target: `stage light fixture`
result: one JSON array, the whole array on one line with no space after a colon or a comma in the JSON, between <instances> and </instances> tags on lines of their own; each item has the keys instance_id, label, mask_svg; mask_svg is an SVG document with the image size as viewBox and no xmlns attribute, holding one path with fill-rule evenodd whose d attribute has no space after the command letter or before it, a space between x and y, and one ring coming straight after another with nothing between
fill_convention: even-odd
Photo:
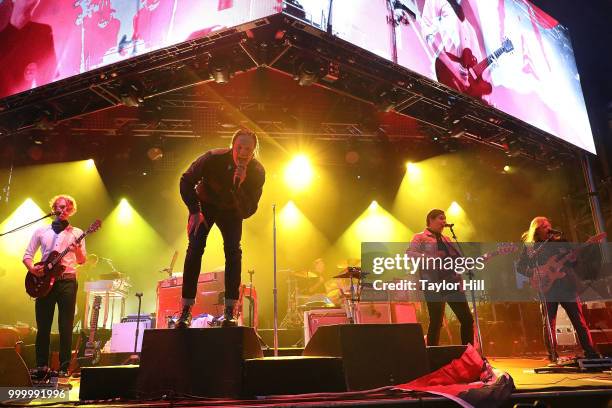
<instances>
[{"instance_id":1,"label":"stage light fixture","mask_svg":"<svg viewBox=\"0 0 612 408\"><path fill-rule=\"evenodd\" d=\"M314 174L311 164L307 156L303 154L296 155L287 166L285 170L285 183L293 190L299 191L304 189L311 184Z\"/></svg>"},{"instance_id":2,"label":"stage light fixture","mask_svg":"<svg viewBox=\"0 0 612 408\"><path fill-rule=\"evenodd\" d=\"M228 83L231 78L232 74L229 63L226 58L219 56L213 56L209 61L208 66L208 70L210 78L214 80L214 82L220 84L224 84Z\"/></svg>"},{"instance_id":3,"label":"stage light fixture","mask_svg":"<svg viewBox=\"0 0 612 408\"><path fill-rule=\"evenodd\" d=\"M147 157L152 161L156 161L162 159L164 155L164 153L161 147L157 146L152 146L154 147L150 147L147 151Z\"/></svg>"},{"instance_id":4,"label":"stage light fixture","mask_svg":"<svg viewBox=\"0 0 612 408\"><path fill-rule=\"evenodd\" d=\"M511 170L511 167L509 165L505 165L503 168L503 171L507 173Z\"/></svg>"},{"instance_id":5,"label":"stage light fixture","mask_svg":"<svg viewBox=\"0 0 612 408\"><path fill-rule=\"evenodd\" d=\"M309 86L316 82L320 74L321 66L318 61L310 60L304 60L299 66L295 78L300 86Z\"/></svg>"},{"instance_id":6,"label":"stage light fixture","mask_svg":"<svg viewBox=\"0 0 612 408\"><path fill-rule=\"evenodd\" d=\"M376 107L379 112L389 112L396 108L400 102L401 96L397 89L394 88L390 90L385 91L380 94L378 98L378 102L376 103Z\"/></svg>"}]
</instances>

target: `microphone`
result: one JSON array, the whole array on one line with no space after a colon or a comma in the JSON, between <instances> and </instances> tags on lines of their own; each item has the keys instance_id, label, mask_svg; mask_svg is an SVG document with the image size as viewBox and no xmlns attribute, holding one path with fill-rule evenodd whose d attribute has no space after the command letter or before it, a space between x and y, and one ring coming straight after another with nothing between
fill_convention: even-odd
<instances>
[{"instance_id":1,"label":"microphone","mask_svg":"<svg viewBox=\"0 0 612 408\"><path fill-rule=\"evenodd\" d=\"M245 160L238 158L238 162L235 169L234 173L233 182L233 191L237 191L239 188L244 177L242 176L246 176L246 166L248 162Z\"/></svg>"},{"instance_id":2,"label":"microphone","mask_svg":"<svg viewBox=\"0 0 612 408\"><path fill-rule=\"evenodd\" d=\"M49 213L45 216L45 218L54 216L58 216L62 214L62 212L60 211L53 211Z\"/></svg>"},{"instance_id":3,"label":"microphone","mask_svg":"<svg viewBox=\"0 0 612 408\"><path fill-rule=\"evenodd\" d=\"M552 229L549 230L549 234L552 235L562 235L563 233L562 231L550 228Z\"/></svg>"},{"instance_id":4,"label":"microphone","mask_svg":"<svg viewBox=\"0 0 612 408\"><path fill-rule=\"evenodd\" d=\"M444 227L447 228L453 228L455 224L453 223L449 224L445 224Z\"/></svg>"}]
</instances>

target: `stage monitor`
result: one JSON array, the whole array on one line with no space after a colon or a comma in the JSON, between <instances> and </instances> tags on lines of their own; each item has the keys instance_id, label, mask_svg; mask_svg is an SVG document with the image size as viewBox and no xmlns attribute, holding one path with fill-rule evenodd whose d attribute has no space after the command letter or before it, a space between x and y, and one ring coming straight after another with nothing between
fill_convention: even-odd
<instances>
[{"instance_id":1,"label":"stage monitor","mask_svg":"<svg viewBox=\"0 0 612 408\"><path fill-rule=\"evenodd\" d=\"M179 43L213 34L219 31L280 12L282 0L0 0L0 98L26 91L49 83Z\"/></svg>"},{"instance_id":2,"label":"stage monitor","mask_svg":"<svg viewBox=\"0 0 612 408\"><path fill-rule=\"evenodd\" d=\"M301 18L306 22L373 53L456 90L474 97L489 105L594 154L595 147L568 30L553 18L526 0L288 0L285 12Z\"/></svg>"}]
</instances>

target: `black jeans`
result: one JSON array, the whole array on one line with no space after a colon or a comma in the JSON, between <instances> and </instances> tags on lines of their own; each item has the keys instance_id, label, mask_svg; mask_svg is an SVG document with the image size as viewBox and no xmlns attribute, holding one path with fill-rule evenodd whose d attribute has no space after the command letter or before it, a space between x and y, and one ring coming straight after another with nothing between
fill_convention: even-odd
<instances>
[{"instance_id":1,"label":"black jeans","mask_svg":"<svg viewBox=\"0 0 612 408\"><path fill-rule=\"evenodd\" d=\"M56 303L58 307L58 324L60 336L60 352L59 357L61 370L67 371L70 363L72 342L73 323L78 285L76 280L71 279L67 280L57 280L49 294L44 297L37 298L35 302L35 310L37 326L36 347L36 358L38 366L49 366L49 357L50 335Z\"/></svg>"},{"instance_id":2,"label":"black jeans","mask_svg":"<svg viewBox=\"0 0 612 408\"><path fill-rule=\"evenodd\" d=\"M445 307L447 302L457 317L461 326L461 340L462 344L474 343L474 321L464 292L456 291L453 292L425 292L425 298L427 302L428 315L430 320L427 335L427 346L437 346L439 343L440 332L442 325Z\"/></svg>"},{"instance_id":3,"label":"black jeans","mask_svg":"<svg viewBox=\"0 0 612 408\"><path fill-rule=\"evenodd\" d=\"M559 304L564 308L577 334L579 342L587 357L592 357L598 355L594 348L591 336L589 331L582 311L582 307L579 299L577 296L575 301L561 302L547 301L548 317L550 322L554 346L556 349L556 317ZM544 334L545 344L549 343L546 331Z\"/></svg>"},{"instance_id":4,"label":"black jeans","mask_svg":"<svg viewBox=\"0 0 612 408\"><path fill-rule=\"evenodd\" d=\"M196 299L197 285L201 267L201 262L208 235L213 225L217 225L223 237L225 258L225 299L238 299L241 276L241 266L242 252L240 243L242 232L242 219L236 211L229 211L221 210L211 206L203 206L202 211L209 226L201 225L195 236L190 236L184 264L182 295L183 299Z\"/></svg>"}]
</instances>

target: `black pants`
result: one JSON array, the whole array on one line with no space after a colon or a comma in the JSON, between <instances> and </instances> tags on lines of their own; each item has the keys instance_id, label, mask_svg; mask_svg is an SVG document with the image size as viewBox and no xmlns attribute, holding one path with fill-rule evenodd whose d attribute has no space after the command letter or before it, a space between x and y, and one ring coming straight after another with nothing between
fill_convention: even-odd
<instances>
[{"instance_id":1,"label":"black pants","mask_svg":"<svg viewBox=\"0 0 612 408\"><path fill-rule=\"evenodd\" d=\"M577 334L579 342L587 357L593 357L598 354L594 348L591 336L589 331L582 311L582 307L579 299L577 296L575 301L561 302L547 301L548 317L550 322L554 346L556 349L556 317L559 304L564 308ZM547 332L543 333L547 346L549 342Z\"/></svg>"},{"instance_id":2,"label":"black pants","mask_svg":"<svg viewBox=\"0 0 612 408\"><path fill-rule=\"evenodd\" d=\"M184 265L182 295L183 299L196 299L197 283L201 267L201 262L208 235L213 225L217 225L223 237L225 258L225 299L238 299L241 276L241 264L242 252L240 243L242 232L242 219L236 211L223 211L211 206L203 206L203 211L208 227L201 225L195 236L190 236Z\"/></svg>"},{"instance_id":3,"label":"black pants","mask_svg":"<svg viewBox=\"0 0 612 408\"><path fill-rule=\"evenodd\" d=\"M36 358L38 366L49 366L49 359L50 335L56 303L58 307L58 324L60 336L60 369L66 371L69 367L71 355L73 323L78 285L76 280L71 279L69 280L60 280L56 281L51 291L47 296L35 299L35 310L37 326L36 347Z\"/></svg>"},{"instance_id":4,"label":"black pants","mask_svg":"<svg viewBox=\"0 0 612 408\"><path fill-rule=\"evenodd\" d=\"M473 343L474 333L474 321L464 292L456 291L440 293L425 292L425 296L430 321L427 334L427 346L437 346L439 343L440 332L442 325L446 302L450 307L457 317L461 326L461 340L462 344Z\"/></svg>"}]
</instances>

